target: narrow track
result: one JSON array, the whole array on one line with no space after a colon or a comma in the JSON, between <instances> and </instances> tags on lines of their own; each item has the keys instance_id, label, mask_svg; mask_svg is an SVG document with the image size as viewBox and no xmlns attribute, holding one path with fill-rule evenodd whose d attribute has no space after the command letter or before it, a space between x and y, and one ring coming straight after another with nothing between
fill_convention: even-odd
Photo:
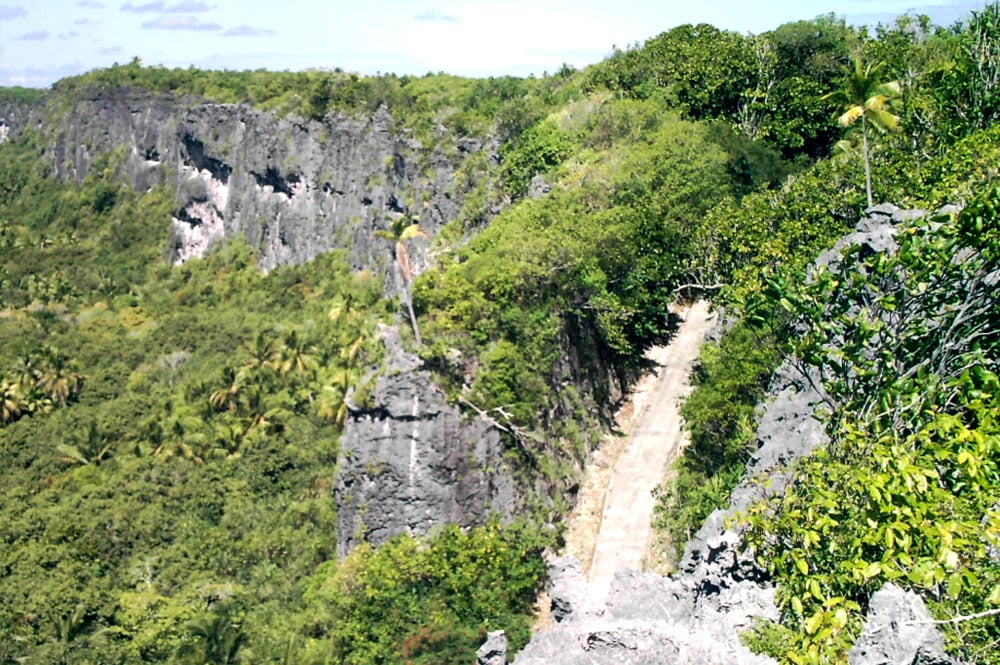
<instances>
[{"instance_id":1,"label":"narrow track","mask_svg":"<svg viewBox=\"0 0 1000 665\"><path fill-rule=\"evenodd\" d=\"M669 346L658 350L653 357L661 366L648 393L643 395L643 404L636 407L637 421L627 443L612 462L596 537L591 556L581 551L589 581L602 596L609 587L615 573L629 568L641 569L647 557L652 536L652 520L655 503L653 489L663 481L669 467L687 443L679 408L680 401L689 389L688 378L706 334L713 324L707 302L699 301L690 307L685 319Z\"/></svg>"}]
</instances>

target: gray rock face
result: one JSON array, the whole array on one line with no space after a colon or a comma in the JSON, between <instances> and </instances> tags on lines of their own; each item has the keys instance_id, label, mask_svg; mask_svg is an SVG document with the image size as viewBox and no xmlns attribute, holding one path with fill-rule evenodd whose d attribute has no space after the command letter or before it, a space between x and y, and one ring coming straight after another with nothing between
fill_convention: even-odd
<instances>
[{"instance_id":1,"label":"gray rock face","mask_svg":"<svg viewBox=\"0 0 1000 665\"><path fill-rule=\"evenodd\" d=\"M0 144L17 138L28 129L36 129L41 125L44 114L44 100L36 103L25 103L6 100L0 100Z\"/></svg>"},{"instance_id":2,"label":"gray rock face","mask_svg":"<svg viewBox=\"0 0 1000 665\"><path fill-rule=\"evenodd\" d=\"M465 416L457 406L448 403L445 395L434 383L418 357L403 350L392 332L385 338L389 356L382 375L378 378L370 404L353 406L342 442L342 461L334 492L338 507L338 547L341 557L361 541L379 544L400 533L422 534L441 523L478 524L494 513L509 517L517 504L515 485L503 459L505 446L498 430L486 420Z\"/></svg>"},{"instance_id":3,"label":"gray rock face","mask_svg":"<svg viewBox=\"0 0 1000 665\"><path fill-rule=\"evenodd\" d=\"M505 632L501 631L488 632L487 641L477 650L477 665L505 665L507 659L508 641Z\"/></svg>"},{"instance_id":4,"label":"gray rock face","mask_svg":"<svg viewBox=\"0 0 1000 665\"><path fill-rule=\"evenodd\" d=\"M514 661L516 665L639 665L669 663L686 663L702 665L720 665L734 663L760 665L774 663L771 659L753 654L738 641L738 631L748 626L750 619L740 603L719 603L713 611L703 607L699 599L700 590L686 580L666 578L655 574L632 571L617 575L606 598L595 598L596 591L583 578L576 560L558 559L550 568L550 588L557 624L536 634ZM773 608L773 599L763 597L763 604Z\"/></svg>"},{"instance_id":5,"label":"gray rock face","mask_svg":"<svg viewBox=\"0 0 1000 665\"><path fill-rule=\"evenodd\" d=\"M379 544L400 533L422 534L443 523L480 524L494 513L506 518L514 515L529 493L541 497L574 493L578 476L525 480L506 465L504 458L508 444L494 422L449 402L417 356L403 350L397 334L390 332L385 339L388 353L370 400L353 408L342 441L342 463L334 493L338 504L338 547L341 557L361 541ZM574 386L576 395L588 405L596 417L606 417L622 397L622 386L629 379L604 361L591 338L570 324L562 333L563 356L557 360L552 385ZM557 390L549 419L553 421L573 417L578 404ZM459 366L464 362L458 356L452 360ZM583 460L568 460L582 465Z\"/></svg>"},{"instance_id":6,"label":"gray rock face","mask_svg":"<svg viewBox=\"0 0 1000 665\"><path fill-rule=\"evenodd\" d=\"M549 566L549 592L552 615L555 621L561 622L572 617L595 616L603 613L603 608L598 605L584 575L580 561L572 557L560 557L551 562Z\"/></svg>"},{"instance_id":7,"label":"gray rock face","mask_svg":"<svg viewBox=\"0 0 1000 665\"><path fill-rule=\"evenodd\" d=\"M848 656L852 665L958 665L958 662L946 655L943 648L943 639L921 598L912 592L906 592L892 584L887 584L872 597L865 629Z\"/></svg>"},{"instance_id":8,"label":"gray rock face","mask_svg":"<svg viewBox=\"0 0 1000 665\"><path fill-rule=\"evenodd\" d=\"M241 235L260 252L262 269L303 262L331 249L346 249L353 269L371 269L387 277L387 291L396 296L400 280L390 242L375 235L403 215L417 220L431 236L458 215L468 189L476 186L475 171L457 179L456 172L469 160L497 160L498 145L493 140L436 136L434 147L425 147L396 126L385 108L361 119L331 114L321 122L263 112L244 104L217 104L130 89L94 90L79 96L70 109L49 116L47 157L55 175L79 182L109 154L122 179L139 191L165 185L175 194L172 219L149 221L172 225L172 257L175 263L202 256L226 239ZM502 462L505 446L495 426L485 419L471 419L448 401L415 357L395 349L377 384L370 404L357 405L347 426L337 498L341 502L339 540L342 555L362 538L377 544L400 532L418 533L445 522L477 523L492 511L509 516L519 494ZM586 327L571 319L561 334L563 353L552 376L553 385L572 385L586 407L597 417L609 420L629 378L605 361ZM44 117L42 105L28 111L0 106L0 116L10 136ZM576 413L580 403L557 391L553 406L541 419L554 423ZM417 274L428 265L428 242L417 239L409 247L412 267ZM538 493L573 493L575 478L569 473L559 487L538 486L520 489ZM494 205L477 219L481 222L500 211Z\"/></svg>"},{"instance_id":9,"label":"gray rock face","mask_svg":"<svg viewBox=\"0 0 1000 665\"><path fill-rule=\"evenodd\" d=\"M126 89L96 91L88 98L81 98L48 133L53 137L48 152L55 174L81 182L101 155L124 148L121 176L139 191L163 184L175 190L172 255L176 262L203 255L223 239L242 233L261 253L261 267L267 270L279 265L299 263L336 248L349 248L354 268L371 268L385 274L391 255L387 241L374 237L375 231L388 228L393 218L408 213L432 235L459 213L464 193L455 178L456 170L470 154L496 148L482 140L464 139L429 150L395 127L391 114L383 108L363 120L332 114L320 122L262 112L244 104L214 104Z\"/></svg>"}]
</instances>

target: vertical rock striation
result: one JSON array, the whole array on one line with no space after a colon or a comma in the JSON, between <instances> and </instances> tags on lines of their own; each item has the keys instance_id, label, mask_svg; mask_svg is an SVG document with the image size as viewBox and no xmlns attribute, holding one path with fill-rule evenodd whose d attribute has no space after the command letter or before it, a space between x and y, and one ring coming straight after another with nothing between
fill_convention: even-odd
<instances>
[{"instance_id":1,"label":"vertical rock striation","mask_svg":"<svg viewBox=\"0 0 1000 665\"><path fill-rule=\"evenodd\" d=\"M164 184L174 190L172 261L177 263L204 255L222 239L241 234L260 252L262 269L307 261L321 253L340 248L350 249L352 266L385 272L390 257L385 243L373 238L376 230L388 228L391 218L405 214L416 217L431 236L459 213L464 196L454 174L469 156L486 150L492 159L496 146L483 139L438 137L440 145L428 148L398 128L384 107L361 119L331 113L322 122L281 116L241 104L219 104L124 88L96 91L80 97L66 112L50 114L48 158L56 175L81 182L101 156L113 153L124 159L119 172L126 182L140 191ZM10 122L0 108L0 121L12 126L24 121L23 112Z\"/></svg>"},{"instance_id":2,"label":"vertical rock striation","mask_svg":"<svg viewBox=\"0 0 1000 665\"><path fill-rule=\"evenodd\" d=\"M442 523L478 524L493 514L511 517L517 502L516 486L504 462L505 445L498 430L486 419L465 417L457 406L448 403L445 394L437 387L417 356L403 350L395 332L386 332L387 359L367 404L353 405L342 443L342 464L334 492L338 508L338 547L341 557L361 541L380 544L401 533L421 534Z\"/></svg>"}]
</instances>

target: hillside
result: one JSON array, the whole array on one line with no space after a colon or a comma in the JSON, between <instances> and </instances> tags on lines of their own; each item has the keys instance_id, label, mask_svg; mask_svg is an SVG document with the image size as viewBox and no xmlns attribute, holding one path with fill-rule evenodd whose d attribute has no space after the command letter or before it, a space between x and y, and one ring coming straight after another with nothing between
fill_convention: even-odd
<instances>
[{"instance_id":1,"label":"hillside","mask_svg":"<svg viewBox=\"0 0 1000 665\"><path fill-rule=\"evenodd\" d=\"M949 648L967 662L996 663L997 543L995 260L1000 50L1000 7L991 5L949 29L909 15L868 34L827 15L748 37L702 25L679 27L584 69L538 78L362 77L342 72L210 72L142 67L138 61L61 81L48 91L0 90L0 479L0 663L468 663L489 630L506 629L513 655L529 641L534 602L547 577L543 552L558 550L584 465L646 363L642 352L674 334L670 304L709 296L731 324L704 350L684 412L693 442L661 496L657 525L678 548L729 495L757 451L755 410L782 358L791 356L827 390L829 448L802 462L780 507L751 507L748 537L777 593L778 619L747 638L753 647L788 662L841 662L858 634L871 597L888 580L920 592L938 618L982 615L950 626ZM897 254L849 254L850 279L807 274L807 265L864 217L873 200L954 213L902 230ZM861 499L871 477L880 478L874 505Z\"/></svg>"}]
</instances>

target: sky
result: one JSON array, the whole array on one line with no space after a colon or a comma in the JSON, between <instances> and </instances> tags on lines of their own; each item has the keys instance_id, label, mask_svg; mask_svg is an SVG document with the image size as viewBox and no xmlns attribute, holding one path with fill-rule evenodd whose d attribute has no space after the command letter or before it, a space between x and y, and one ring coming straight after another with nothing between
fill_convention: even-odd
<instances>
[{"instance_id":1,"label":"sky","mask_svg":"<svg viewBox=\"0 0 1000 665\"><path fill-rule=\"evenodd\" d=\"M350 0L98 0L0 0L0 85L47 87L60 78L140 58L144 64L212 69L249 69L296 70L337 67L360 73L422 74L442 71L463 76L536 75L557 71L564 62L578 68L600 61L616 47L627 47L684 23L706 23L742 33L761 33L787 22L833 13L854 25L874 25L911 10L930 16L938 25L949 25L986 5L987 0L621 0Z\"/></svg>"}]
</instances>

